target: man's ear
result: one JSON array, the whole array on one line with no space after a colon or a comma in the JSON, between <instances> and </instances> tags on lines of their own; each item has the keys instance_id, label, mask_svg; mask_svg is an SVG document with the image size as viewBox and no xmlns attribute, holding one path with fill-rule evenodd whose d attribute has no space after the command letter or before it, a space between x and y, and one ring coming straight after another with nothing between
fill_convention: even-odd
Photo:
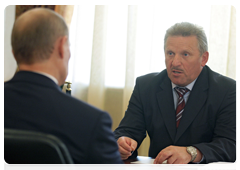
<instances>
[{"instance_id":1,"label":"man's ear","mask_svg":"<svg viewBox=\"0 0 240 170\"><path fill-rule=\"evenodd\" d=\"M65 37L60 37L58 40L58 49L59 55L62 59L64 57L65 43L67 43L68 40L67 36L63 36Z\"/></svg>"},{"instance_id":2,"label":"man's ear","mask_svg":"<svg viewBox=\"0 0 240 170\"><path fill-rule=\"evenodd\" d=\"M208 53L207 51L203 53L202 58L202 62L201 66L204 67L206 64L208 60L209 56L209 51Z\"/></svg>"}]
</instances>

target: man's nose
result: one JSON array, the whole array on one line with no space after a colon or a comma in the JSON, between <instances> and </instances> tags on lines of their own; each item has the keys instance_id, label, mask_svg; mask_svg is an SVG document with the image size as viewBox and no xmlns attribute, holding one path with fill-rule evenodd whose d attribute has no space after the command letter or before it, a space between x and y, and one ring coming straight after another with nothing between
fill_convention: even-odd
<instances>
[{"instance_id":1,"label":"man's nose","mask_svg":"<svg viewBox=\"0 0 240 170\"><path fill-rule=\"evenodd\" d=\"M181 59L182 59L180 55L176 54L173 59L172 62L173 67L174 66L178 66L181 65Z\"/></svg>"}]
</instances>

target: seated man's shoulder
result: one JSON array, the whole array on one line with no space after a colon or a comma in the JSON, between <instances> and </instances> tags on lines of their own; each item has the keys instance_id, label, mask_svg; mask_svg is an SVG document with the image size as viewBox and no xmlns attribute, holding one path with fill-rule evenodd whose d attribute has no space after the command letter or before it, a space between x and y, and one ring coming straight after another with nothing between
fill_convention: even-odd
<instances>
[{"instance_id":1,"label":"seated man's shoulder","mask_svg":"<svg viewBox=\"0 0 240 170\"><path fill-rule=\"evenodd\" d=\"M63 106L61 107L64 107L68 109L69 113L75 114L80 115L78 114L85 115L84 117L95 118L93 117L105 116L109 117L108 113L99 109L96 107L86 102L76 98L76 97L63 94L65 95L62 96L66 104Z\"/></svg>"},{"instance_id":2,"label":"seated man's shoulder","mask_svg":"<svg viewBox=\"0 0 240 170\"><path fill-rule=\"evenodd\" d=\"M219 86L231 86L236 85L236 80L233 79L229 77L223 75L211 70L210 73L211 77L210 75L210 81L212 81L212 83L215 83Z\"/></svg>"}]
</instances>

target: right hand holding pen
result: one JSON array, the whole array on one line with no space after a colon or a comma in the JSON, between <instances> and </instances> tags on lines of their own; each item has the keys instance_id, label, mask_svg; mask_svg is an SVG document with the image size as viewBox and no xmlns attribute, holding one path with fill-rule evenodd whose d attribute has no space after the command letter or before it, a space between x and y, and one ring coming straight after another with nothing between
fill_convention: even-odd
<instances>
[{"instance_id":1,"label":"right hand holding pen","mask_svg":"<svg viewBox=\"0 0 240 170\"><path fill-rule=\"evenodd\" d=\"M128 137L120 137L117 141L119 148L119 150L121 157L122 160L126 160L129 156L131 156L133 151L137 148L137 142L134 140Z\"/></svg>"}]
</instances>

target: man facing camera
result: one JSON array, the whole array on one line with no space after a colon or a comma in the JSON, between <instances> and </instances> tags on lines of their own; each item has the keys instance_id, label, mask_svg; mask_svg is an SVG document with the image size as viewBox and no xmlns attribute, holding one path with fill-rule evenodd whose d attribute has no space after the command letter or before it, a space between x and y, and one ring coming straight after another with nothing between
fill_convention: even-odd
<instances>
[{"instance_id":1,"label":"man facing camera","mask_svg":"<svg viewBox=\"0 0 240 170\"><path fill-rule=\"evenodd\" d=\"M15 22L13 27L11 40L13 53L20 71L16 73L12 79L4 84L4 128L9 128L36 131L54 135L63 141L67 147L73 159L74 163L81 163L112 164L122 163L118 150L118 146L111 130L112 121L108 114L70 96L62 92L59 86L64 83L68 72L68 62L70 57L69 42L69 35L67 26L63 18L52 10L41 8L26 11Z\"/></svg>"},{"instance_id":2,"label":"man facing camera","mask_svg":"<svg viewBox=\"0 0 240 170\"><path fill-rule=\"evenodd\" d=\"M159 73L152 73L137 78L135 87L130 100L126 113L119 126L115 131L115 138L118 139L119 151L123 160L129 158L134 150L133 156L137 155L136 151L146 136L146 130L150 138L149 156L155 158L154 163L162 163L165 161L170 164L203 163L207 163L220 161L233 162L236 160L236 81L221 75L211 70L206 64L209 58L207 39L203 29L193 24L184 22L175 24L166 31L164 42L165 59L166 69Z\"/></svg>"}]
</instances>

